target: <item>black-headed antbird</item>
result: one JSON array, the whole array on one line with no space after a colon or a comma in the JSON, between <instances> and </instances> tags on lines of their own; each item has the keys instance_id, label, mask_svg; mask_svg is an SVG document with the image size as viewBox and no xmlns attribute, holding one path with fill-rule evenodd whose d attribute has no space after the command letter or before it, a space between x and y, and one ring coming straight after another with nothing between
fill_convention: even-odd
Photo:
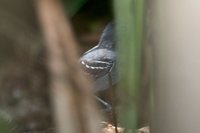
<instances>
[{"instance_id":1,"label":"black-headed antbird","mask_svg":"<svg viewBox=\"0 0 200 133\"><path fill-rule=\"evenodd\" d=\"M115 32L115 28L114 23L109 23L104 29L99 42L96 46L84 53L80 60L81 67L84 72L93 79L94 83L94 91L97 92L105 90L110 88L110 87L118 82L118 77L116 65L117 58L116 49ZM105 101L101 101L98 97L95 98L105 105L107 103L103 103ZM109 76L110 76L112 81L110 85L109 79Z\"/></svg>"}]
</instances>

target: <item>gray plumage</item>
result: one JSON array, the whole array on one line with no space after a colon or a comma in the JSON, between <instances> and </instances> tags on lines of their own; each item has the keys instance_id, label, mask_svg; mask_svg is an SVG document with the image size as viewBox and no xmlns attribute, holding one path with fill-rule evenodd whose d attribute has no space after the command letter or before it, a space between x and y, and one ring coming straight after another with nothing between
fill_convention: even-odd
<instances>
[{"instance_id":1,"label":"gray plumage","mask_svg":"<svg viewBox=\"0 0 200 133\"><path fill-rule=\"evenodd\" d=\"M115 49L116 42L115 41L115 32L114 23L110 23L104 29L99 42L96 46L84 53L80 60L80 62L82 69L85 73L93 78L95 82L94 81L95 91L97 91L104 90L109 88L109 77L108 75L110 72L112 80L112 85L116 83L118 80L118 78L116 64L117 55Z\"/></svg>"}]
</instances>

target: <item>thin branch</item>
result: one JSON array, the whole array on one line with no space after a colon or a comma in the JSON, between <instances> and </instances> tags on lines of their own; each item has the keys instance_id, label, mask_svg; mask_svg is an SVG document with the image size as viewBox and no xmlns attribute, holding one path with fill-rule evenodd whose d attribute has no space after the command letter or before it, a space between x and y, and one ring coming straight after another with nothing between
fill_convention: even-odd
<instances>
[{"instance_id":1,"label":"thin branch","mask_svg":"<svg viewBox=\"0 0 200 133\"><path fill-rule=\"evenodd\" d=\"M85 133L96 133L100 131L97 127L100 119L99 115L96 110L94 102L92 101L91 86L90 84L81 73L81 71L78 64L77 43L74 38L68 18L64 14L62 7L59 0L35 0L39 18L45 39L46 39L46 45L48 52L48 63L51 81L50 80L51 88L51 96L54 108L55 114L55 119L59 133L65 133L67 132L72 133L76 133L80 132Z\"/></svg>"}]
</instances>

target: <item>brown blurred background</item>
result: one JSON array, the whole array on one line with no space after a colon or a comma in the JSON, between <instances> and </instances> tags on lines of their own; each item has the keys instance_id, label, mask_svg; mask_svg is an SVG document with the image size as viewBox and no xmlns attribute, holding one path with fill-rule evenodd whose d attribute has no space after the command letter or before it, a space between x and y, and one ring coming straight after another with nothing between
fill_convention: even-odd
<instances>
[{"instance_id":1,"label":"brown blurred background","mask_svg":"<svg viewBox=\"0 0 200 133\"><path fill-rule=\"evenodd\" d=\"M48 77L45 63L46 61L46 56L40 29L38 25L38 21L36 15L33 1L21 0L1 0L0 5L0 69L0 122L5 122L9 124L9 128L1 131L11 132L36 131L51 131L54 126L52 119L52 114L50 100L49 102ZM73 15L71 15L72 24L74 29L74 32L80 45L80 54L97 44L101 33L105 25L113 19L111 1L89 0ZM64 0L62 5L66 4Z\"/></svg>"}]
</instances>

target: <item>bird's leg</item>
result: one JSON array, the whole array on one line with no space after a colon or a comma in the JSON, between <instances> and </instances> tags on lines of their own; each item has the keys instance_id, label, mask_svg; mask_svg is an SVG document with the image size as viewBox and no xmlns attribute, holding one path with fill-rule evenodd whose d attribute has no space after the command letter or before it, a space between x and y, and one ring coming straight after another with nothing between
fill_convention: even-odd
<instances>
[{"instance_id":1,"label":"bird's leg","mask_svg":"<svg viewBox=\"0 0 200 133\"><path fill-rule=\"evenodd\" d=\"M95 99L105 106L106 107L106 111L108 111L112 110L112 106L100 98L96 96L95 95Z\"/></svg>"},{"instance_id":2,"label":"bird's leg","mask_svg":"<svg viewBox=\"0 0 200 133\"><path fill-rule=\"evenodd\" d=\"M109 79L108 83L109 81L109 86L111 91L110 92L110 96L112 104L112 115L113 123L115 127L115 132L118 133L117 126L117 118L115 108L115 98L114 91L111 89L112 85L112 79L111 72L115 65L115 63L113 63L112 67L109 73L108 72Z\"/></svg>"}]
</instances>

